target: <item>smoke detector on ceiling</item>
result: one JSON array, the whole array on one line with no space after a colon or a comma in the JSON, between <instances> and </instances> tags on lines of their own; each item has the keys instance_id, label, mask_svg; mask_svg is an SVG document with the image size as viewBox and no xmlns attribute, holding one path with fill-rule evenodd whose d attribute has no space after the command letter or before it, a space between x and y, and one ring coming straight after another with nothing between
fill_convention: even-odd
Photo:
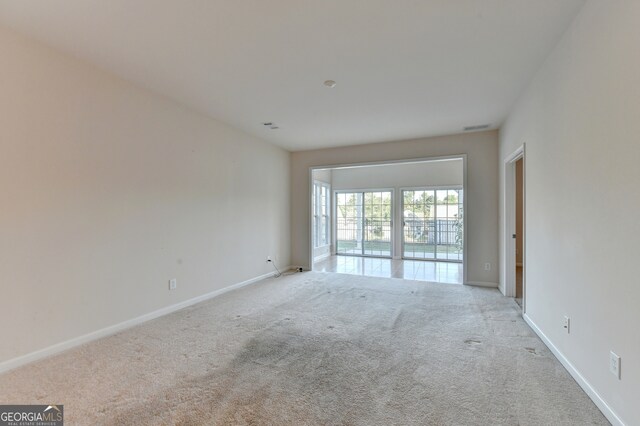
<instances>
[{"instance_id":1,"label":"smoke detector on ceiling","mask_svg":"<svg viewBox=\"0 0 640 426\"><path fill-rule=\"evenodd\" d=\"M336 86L336 82L333 80L327 80L323 83L326 87L330 88L334 88Z\"/></svg>"}]
</instances>

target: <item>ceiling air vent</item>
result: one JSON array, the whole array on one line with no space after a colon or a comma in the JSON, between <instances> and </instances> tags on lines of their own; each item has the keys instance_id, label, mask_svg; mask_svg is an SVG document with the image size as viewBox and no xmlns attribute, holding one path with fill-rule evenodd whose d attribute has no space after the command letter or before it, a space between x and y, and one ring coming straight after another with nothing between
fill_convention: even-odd
<instances>
[{"instance_id":1,"label":"ceiling air vent","mask_svg":"<svg viewBox=\"0 0 640 426\"><path fill-rule=\"evenodd\" d=\"M473 131L482 130L486 129L490 127L490 124L484 124L482 125L477 125L464 127L463 129L465 132L468 131Z\"/></svg>"}]
</instances>

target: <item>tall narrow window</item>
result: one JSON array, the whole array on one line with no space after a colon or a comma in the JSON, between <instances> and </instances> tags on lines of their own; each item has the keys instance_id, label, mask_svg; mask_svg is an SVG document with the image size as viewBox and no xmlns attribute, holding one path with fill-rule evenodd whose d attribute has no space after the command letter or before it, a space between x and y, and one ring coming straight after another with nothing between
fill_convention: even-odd
<instances>
[{"instance_id":1,"label":"tall narrow window","mask_svg":"<svg viewBox=\"0 0 640 426\"><path fill-rule=\"evenodd\" d=\"M329 184L322 182L314 182L313 189L313 235L314 247L322 247L330 244L330 188Z\"/></svg>"}]
</instances>

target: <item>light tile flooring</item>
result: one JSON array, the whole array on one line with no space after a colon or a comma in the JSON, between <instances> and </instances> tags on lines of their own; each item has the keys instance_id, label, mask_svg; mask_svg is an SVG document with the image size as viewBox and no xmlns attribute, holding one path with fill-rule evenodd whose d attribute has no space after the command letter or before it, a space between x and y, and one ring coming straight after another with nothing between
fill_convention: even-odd
<instances>
[{"instance_id":1,"label":"light tile flooring","mask_svg":"<svg viewBox=\"0 0 640 426\"><path fill-rule=\"evenodd\" d=\"M313 270L321 272L331 272L358 275L397 278L454 284L462 284L463 278L463 268L462 263L425 261L419 260L401 260L382 258L351 256L331 256L314 264Z\"/></svg>"}]
</instances>

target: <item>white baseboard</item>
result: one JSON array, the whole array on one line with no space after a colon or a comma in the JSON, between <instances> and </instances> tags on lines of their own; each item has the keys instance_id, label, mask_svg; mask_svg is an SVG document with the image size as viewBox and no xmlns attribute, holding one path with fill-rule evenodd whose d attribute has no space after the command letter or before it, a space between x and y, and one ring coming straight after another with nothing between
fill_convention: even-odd
<instances>
[{"instance_id":1,"label":"white baseboard","mask_svg":"<svg viewBox=\"0 0 640 426\"><path fill-rule=\"evenodd\" d=\"M523 318L532 329L551 351L595 404L609 421L616 426L626 426L620 418L606 402L602 398L584 377L548 338L527 314L523 314Z\"/></svg>"},{"instance_id":2,"label":"white baseboard","mask_svg":"<svg viewBox=\"0 0 640 426\"><path fill-rule=\"evenodd\" d=\"M492 288L497 288L499 287L498 283L491 282L475 281L468 281L464 283L465 285Z\"/></svg>"},{"instance_id":3,"label":"white baseboard","mask_svg":"<svg viewBox=\"0 0 640 426\"><path fill-rule=\"evenodd\" d=\"M145 322L174 312L187 307L257 282L269 277L273 277L275 272L270 272L265 274L190 299L157 310L129 320L62 342L53 345L0 363L0 374L35 361L57 354L75 347L116 333ZM286 267L283 270L284 272L292 267Z\"/></svg>"}]
</instances>

